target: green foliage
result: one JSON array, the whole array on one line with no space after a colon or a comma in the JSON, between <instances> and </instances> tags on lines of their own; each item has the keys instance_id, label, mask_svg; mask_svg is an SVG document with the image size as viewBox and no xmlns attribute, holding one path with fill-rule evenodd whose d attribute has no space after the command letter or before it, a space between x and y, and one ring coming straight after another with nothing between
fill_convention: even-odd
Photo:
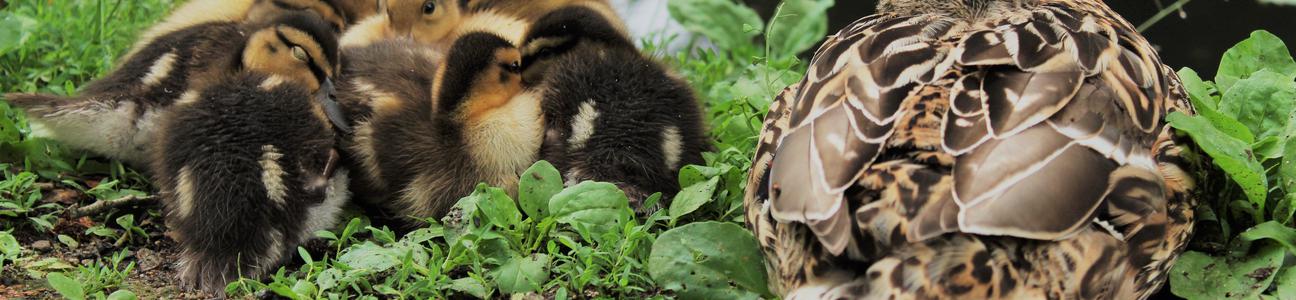
<instances>
[{"instance_id":1,"label":"green foliage","mask_svg":"<svg viewBox=\"0 0 1296 300\"><path fill-rule=\"evenodd\" d=\"M767 288L765 268L755 239L751 232L736 224L715 222L700 222L679 227L662 234L654 245L648 268L649 274L664 288L677 291L679 296L690 299L752 299L771 296Z\"/></svg>"},{"instance_id":2,"label":"green foliage","mask_svg":"<svg viewBox=\"0 0 1296 300\"><path fill-rule=\"evenodd\" d=\"M1227 52L1222 59L1215 82L1202 80L1195 71L1185 69L1179 72L1184 86L1199 114L1195 116L1174 113L1167 118L1174 128L1191 137L1214 166L1197 175L1203 204L1199 208L1198 236L1194 238L1191 249L1182 256L1171 272L1171 290L1178 296L1194 299L1277 297L1293 295L1296 276L1284 268L1286 257L1296 253L1296 232L1292 217L1296 209L1296 62L1283 41L1266 32L1259 31Z\"/></svg>"},{"instance_id":3,"label":"green foliage","mask_svg":"<svg viewBox=\"0 0 1296 300\"><path fill-rule=\"evenodd\" d=\"M124 281L134 269L136 263L123 264L126 256L126 250L115 254L107 261L99 260L94 265L78 267L77 272L70 277L64 273L50 273L46 275L48 285L65 298L70 299L135 299L136 295L128 290L118 290L108 295L107 290L121 287Z\"/></svg>"}]
</instances>

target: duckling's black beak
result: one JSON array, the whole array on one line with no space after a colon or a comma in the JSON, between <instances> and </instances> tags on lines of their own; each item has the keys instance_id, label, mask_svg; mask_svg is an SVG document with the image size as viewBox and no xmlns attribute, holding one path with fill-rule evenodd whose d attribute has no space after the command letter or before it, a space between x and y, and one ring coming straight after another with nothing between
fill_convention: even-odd
<instances>
[{"instance_id":1,"label":"duckling's black beak","mask_svg":"<svg viewBox=\"0 0 1296 300\"><path fill-rule=\"evenodd\" d=\"M335 97L335 87L331 79L326 78L321 85L319 90L316 95L317 101L321 104L326 115L336 129L346 134L351 134L353 131L349 125L347 119Z\"/></svg>"}]
</instances>

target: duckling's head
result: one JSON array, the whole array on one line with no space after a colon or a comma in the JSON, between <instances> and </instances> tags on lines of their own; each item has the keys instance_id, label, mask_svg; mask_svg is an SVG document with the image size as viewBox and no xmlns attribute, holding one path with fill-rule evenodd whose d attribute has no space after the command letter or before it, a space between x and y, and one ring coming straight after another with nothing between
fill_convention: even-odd
<instances>
[{"instance_id":1,"label":"duckling's head","mask_svg":"<svg viewBox=\"0 0 1296 300\"><path fill-rule=\"evenodd\" d=\"M242 54L242 66L245 71L259 72L271 77L267 84L274 85L285 83L296 84L315 92L331 88L331 81L338 69L339 59L337 38L330 25L314 14L296 12L285 14L269 24L251 34Z\"/></svg>"},{"instance_id":2,"label":"duckling's head","mask_svg":"<svg viewBox=\"0 0 1296 300\"><path fill-rule=\"evenodd\" d=\"M353 2L353 0L255 0L247 13L247 22L253 24L262 24L273 23L282 16L295 12L313 12L325 21L336 35L346 29L349 20L343 10L345 2Z\"/></svg>"},{"instance_id":3,"label":"duckling's head","mask_svg":"<svg viewBox=\"0 0 1296 300\"><path fill-rule=\"evenodd\" d=\"M372 16L378 15L383 10L381 10L383 3L379 0L339 0L338 7L349 23L350 24L355 24Z\"/></svg>"},{"instance_id":4,"label":"duckling's head","mask_svg":"<svg viewBox=\"0 0 1296 300\"><path fill-rule=\"evenodd\" d=\"M524 77L528 85L538 82L553 59L572 50L579 45L586 44L593 46L637 50L621 28L607 13L588 6L568 6L545 15L536 21L527 33L523 42Z\"/></svg>"},{"instance_id":5,"label":"duckling's head","mask_svg":"<svg viewBox=\"0 0 1296 300\"><path fill-rule=\"evenodd\" d=\"M386 0L385 9L393 31L399 36L408 37L420 42L428 44L448 44L452 38L457 26L468 10L469 0Z\"/></svg>"},{"instance_id":6,"label":"duckling's head","mask_svg":"<svg viewBox=\"0 0 1296 300\"><path fill-rule=\"evenodd\" d=\"M437 114L450 113L455 121L471 122L494 110L505 106L522 90L521 73L522 54L515 44L506 38L494 33L476 31L462 34L453 43L446 58L445 63L441 66L433 87Z\"/></svg>"}]
</instances>

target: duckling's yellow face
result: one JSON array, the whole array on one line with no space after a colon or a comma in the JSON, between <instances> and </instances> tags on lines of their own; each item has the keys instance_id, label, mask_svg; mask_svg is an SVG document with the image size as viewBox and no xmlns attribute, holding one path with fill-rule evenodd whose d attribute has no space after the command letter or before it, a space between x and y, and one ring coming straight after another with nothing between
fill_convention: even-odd
<instances>
[{"instance_id":1,"label":"duckling's yellow face","mask_svg":"<svg viewBox=\"0 0 1296 300\"><path fill-rule=\"evenodd\" d=\"M488 65L477 78L469 92L470 98L466 101L464 109L467 119L470 123L481 118L488 113L498 108L504 107L522 90L521 69L521 52L515 48L499 48L493 52L494 62Z\"/></svg>"},{"instance_id":2,"label":"duckling's yellow face","mask_svg":"<svg viewBox=\"0 0 1296 300\"><path fill-rule=\"evenodd\" d=\"M246 20L250 23L261 23L273 20L287 13L297 11L311 11L318 15L331 26L334 32L339 33L346 29L348 23L346 18L338 8L333 5L327 0L256 0L249 9Z\"/></svg>"},{"instance_id":3,"label":"duckling's yellow face","mask_svg":"<svg viewBox=\"0 0 1296 300\"><path fill-rule=\"evenodd\" d=\"M277 25L259 31L253 34L244 50L242 61L245 70L264 73L271 76L270 85L286 82L308 87L312 91L318 91L325 80L334 76L335 67L331 65L327 53L321 43L305 32L296 28L282 25Z\"/></svg>"},{"instance_id":4,"label":"duckling's yellow face","mask_svg":"<svg viewBox=\"0 0 1296 300\"><path fill-rule=\"evenodd\" d=\"M465 14L468 1L464 0L388 0L387 13L390 19L391 26L397 36L408 36L419 42L434 45L443 45L448 44L459 23Z\"/></svg>"}]
</instances>

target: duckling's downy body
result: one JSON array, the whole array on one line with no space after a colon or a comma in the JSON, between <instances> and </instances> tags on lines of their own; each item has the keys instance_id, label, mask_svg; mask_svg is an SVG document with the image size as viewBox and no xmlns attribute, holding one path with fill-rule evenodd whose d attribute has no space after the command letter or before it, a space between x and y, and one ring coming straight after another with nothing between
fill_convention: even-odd
<instances>
[{"instance_id":1,"label":"duckling's downy body","mask_svg":"<svg viewBox=\"0 0 1296 300\"><path fill-rule=\"evenodd\" d=\"M229 282L240 277L258 278L275 269L316 231L330 229L347 197L347 170L338 170L335 129L327 112L330 103L331 83L338 61L336 38L328 26L314 15L296 14L279 18L269 26L253 32L240 57L246 69L216 77L190 90L161 117L160 128L154 149L153 172L161 192L167 224L181 248L180 274L184 284L219 294Z\"/></svg>"},{"instance_id":2,"label":"duckling's downy body","mask_svg":"<svg viewBox=\"0 0 1296 300\"><path fill-rule=\"evenodd\" d=\"M702 153L710 148L700 104L688 84L667 71L665 67L640 53L617 26L598 11L586 7L574 6L555 11L539 19L528 35L526 45L526 77L531 89L541 91L545 110L546 136L541 158L554 163L571 183L589 180L612 182L623 188L633 201L639 201L656 192L663 192L668 199L680 189L675 174L686 164L704 164Z\"/></svg>"},{"instance_id":3,"label":"duckling's downy body","mask_svg":"<svg viewBox=\"0 0 1296 300\"><path fill-rule=\"evenodd\" d=\"M66 97L42 94L9 94L8 101L28 111L36 136L50 137L67 145L123 161L138 167L148 166L150 141L156 140L157 118L194 86L201 86L204 81L234 73L245 67L240 55L251 31L284 14L312 14L330 16L325 31L335 33L340 20L329 6L322 6L325 2L302 0L287 1L282 3L303 2L305 8L297 9L281 7L281 1L263 0L218 1L196 0L179 8L164 21L150 29L113 72L88 84L76 96ZM246 15L256 15L256 21L248 21Z\"/></svg>"},{"instance_id":4,"label":"duckling's downy body","mask_svg":"<svg viewBox=\"0 0 1296 300\"><path fill-rule=\"evenodd\" d=\"M507 37L503 34L474 31L458 37L444 58L430 46L410 40L382 41L363 48L347 48L343 82L339 86L340 100L349 107L357 128L349 152L362 176L357 176L355 191L365 202L377 205L395 217L412 216L418 218L439 217L445 214L457 199L469 194L477 184L483 182L502 187L514 187L519 174L533 163L540 144L542 123L539 102L521 93L520 65L521 55L514 45L521 36Z\"/></svg>"}]
</instances>

